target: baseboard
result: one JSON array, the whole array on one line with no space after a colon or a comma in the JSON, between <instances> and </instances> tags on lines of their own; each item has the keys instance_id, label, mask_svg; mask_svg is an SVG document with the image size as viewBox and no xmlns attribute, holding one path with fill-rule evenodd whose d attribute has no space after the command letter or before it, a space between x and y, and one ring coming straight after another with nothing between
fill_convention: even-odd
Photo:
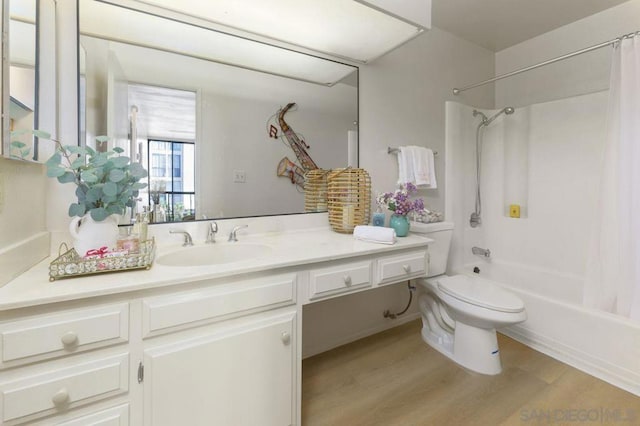
<instances>
[{"instance_id":1,"label":"baseboard","mask_svg":"<svg viewBox=\"0 0 640 426\"><path fill-rule=\"evenodd\" d=\"M500 330L500 333L504 334L534 349L584 372L600 379L636 395L640 397L640 375L634 372L618 366L600 358L596 358L584 352L534 332L521 325L515 325Z\"/></svg>"},{"instance_id":2,"label":"baseboard","mask_svg":"<svg viewBox=\"0 0 640 426\"><path fill-rule=\"evenodd\" d=\"M412 313L409 313L394 320L388 320L388 322L379 324L375 326L359 331L358 332L341 338L328 344L314 346L313 344L307 346L304 354L303 355L303 359L319 354L338 347L372 335L398 326L414 320L420 317L420 312L416 312Z\"/></svg>"},{"instance_id":3,"label":"baseboard","mask_svg":"<svg viewBox=\"0 0 640 426\"><path fill-rule=\"evenodd\" d=\"M12 280L45 258L50 255L50 237L49 232L41 232L31 237L10 246L0 249L0 287Z\"/></svg>"}]
</instances>

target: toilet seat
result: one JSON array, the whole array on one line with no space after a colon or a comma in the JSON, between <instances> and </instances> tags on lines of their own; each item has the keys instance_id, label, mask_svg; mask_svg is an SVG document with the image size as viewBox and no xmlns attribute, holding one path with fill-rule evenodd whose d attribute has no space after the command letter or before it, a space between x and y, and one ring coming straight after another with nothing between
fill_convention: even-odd
<instances>
[{"instance_id":1,"label":"toilet seat","mask_svg":"<svg viewBox=\"0 0 640 426\"><path fill-rule=\"evenodd\" d=\"M509 313L516 313L524 311L524 303L519 297L504 290L488 281L484 281L480 284L476 281L465 275L444 276L437 280L438 289L450 296L470 304L481 307L497 311Z\"/></svg>"}]
</instances>

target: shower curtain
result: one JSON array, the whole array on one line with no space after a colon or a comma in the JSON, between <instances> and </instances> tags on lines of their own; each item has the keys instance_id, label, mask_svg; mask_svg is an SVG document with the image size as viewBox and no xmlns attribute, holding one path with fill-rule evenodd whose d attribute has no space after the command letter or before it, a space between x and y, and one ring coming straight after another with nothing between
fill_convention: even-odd
<instances>
[{"instance_id":1,"label":"shower curtain","mask_svg":"<svg viewBox=\"0 0 640 426\"><path fill-rule=\"evenodd\" d=\"M600 196L589 254L585 281L584 304L640 321L640 33L615 43L611 71L606 140L601 179Z\"/></svg>"}]
</instances>

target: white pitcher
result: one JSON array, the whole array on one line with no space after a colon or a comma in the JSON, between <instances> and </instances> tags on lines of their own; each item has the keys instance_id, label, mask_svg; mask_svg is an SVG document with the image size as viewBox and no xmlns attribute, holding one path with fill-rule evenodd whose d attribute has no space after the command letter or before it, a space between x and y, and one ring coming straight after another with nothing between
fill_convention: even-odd
<instances>
[{"instance_id":1,"label":"white pitcher","mask_svg":"<svg viewBox=\"0 0 640 426\"><path fill-rule=\"evenodd\" d=\"M116 215L110 215L104 221L95 222L88 213L81 217L74 217L70 224L69 230L74 241L73 245L77 253L81 256L85 256L88 250L99 250L103 247L107 247L108 250L113 250L116 246L118 235L118 220Z\"/></svg>"}]
</instances>

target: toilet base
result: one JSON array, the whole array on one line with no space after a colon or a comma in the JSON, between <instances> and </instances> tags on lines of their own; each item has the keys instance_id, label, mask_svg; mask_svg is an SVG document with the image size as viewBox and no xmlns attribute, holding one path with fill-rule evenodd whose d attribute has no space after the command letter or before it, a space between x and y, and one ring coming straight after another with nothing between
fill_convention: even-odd
<instances>
[{"instance_id":1,"label":"toilet base","mask_svg":"<svg viewBox=\"0 0 640 426\"><path fill-rule=\"evenodd\" d=\"M422 337L425 342L438 351L460 365L472 371L483 374L492 375L500 374L502 370L497 340L496 329L483 329L463 324L458 321L452 338L446 334L440 335L433 332L428 326L424 325L421 332Z\"/></svg>"}]
</instances>

